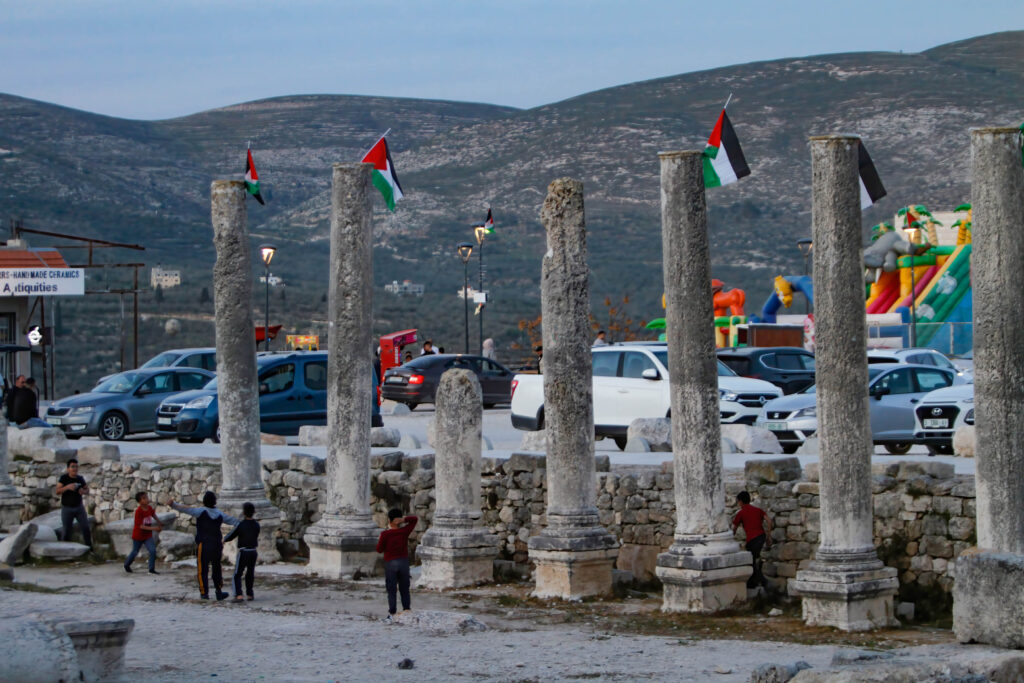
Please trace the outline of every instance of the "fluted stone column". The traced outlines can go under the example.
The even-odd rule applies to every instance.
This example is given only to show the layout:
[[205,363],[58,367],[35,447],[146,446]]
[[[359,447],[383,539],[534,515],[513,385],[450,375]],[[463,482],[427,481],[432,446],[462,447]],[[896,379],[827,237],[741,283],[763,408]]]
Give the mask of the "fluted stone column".
[[547,527],[529,540],[529,556],[536,564],[535,596],[569,599],[611,592],[611,569],[618,552],[618,541],[600,525],[596,505],[592,372],[589,315],[589,277],[582,182],[563,177],[550,183],[540,216],[547,233],[547,250],[542,263],[542,300],[544,363],[544,405],[547,439]]
[[833,626],[850,632],[894,625],[893,597],[898,587],[895,568],[886,567],[878,558],[873,541],[873,515],[871,462],[872,446],[868,402],[867,336],[862,271],[861,219],[858,162],[859,138],[855,136],[811,137],[812,183],[812,237],[814,244],[818,434],[820,446],[820,543],[813,561],[789,583],[790,594],[802,596],[803,618],[807,624]]
[[722,472],[718,378],[714,337],[709,246],[701,153],[696,151],[673,151],[659,154],[661,165],[661,190],[663,261],[673,453],[676,526],[673,545],[657,559],[656,574],[664,585],[663,606],[664,611],[715,612],[746,600],[746,582],[752,572],[751,553],[742,550],[730,530],[725,511],[725,493]]
[[218,507],[240,519],[243,502],[252,502],[256,508],[255,518],[261,524],[260,545],[260,561],[272,561],[278,558],[275,535],[280,523],[280,512],[267,498],[262,479],[259,409],[254,328],[252,312],[252,265],[245,202],[246,193],[243,181],[217,180],[211,184],[211,214],[216,260],[213,273],[216,339],[218,366],[218,409],[221,446],[222,488],[218,497]]
[[1024,505],[1024,334],[1019,318],[1024,306],[1024,239],[1024,173],[1018,128],[984,128],[971,130],[973,227],[972,280],[974,301],[975,397],[977,452],[977,552],[957,559],[954,592],[953,629],[960,642],[981,642],[1003,647],[1024,648]]
[[328,447],[326,467],[327,490],[323,517],[304,534],[310,549],[309,569],[321,575],[337,578],[359,572],[367,574],[377,573],[378,556],[375,549],[380,530],[373,521],[370,509],[370,451],[372,368],[370,353],[372,321],[372,210],[371,165],[358,163],[334,164],[330,235],[330,254],[328,362]]
[[497,554],[497,538],[482,527],[481,491],[482,393],[476,374],[466,369],[450,369],[442,375],[436,395],[435,434],[435,511],[432,525],[421,539],[416,553],[423,563],[419,585],[430,588],[454,588],[493,581],[493,561]]
[[0,530],[7,530],[20,523],[20,515],[23,503],[23,497],[13,485],[8,471],[9,459],[7,436],[8,420],[0,414]]

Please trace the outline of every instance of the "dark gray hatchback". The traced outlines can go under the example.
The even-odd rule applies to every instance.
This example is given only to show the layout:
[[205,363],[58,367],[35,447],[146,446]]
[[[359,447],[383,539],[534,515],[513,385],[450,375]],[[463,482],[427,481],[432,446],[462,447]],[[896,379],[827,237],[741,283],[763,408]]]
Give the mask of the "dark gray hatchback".
[[738,347],[718,349],[718,358],[740,376],[765,380],[781,388],[784,394],[792,394],[798,392],[815,382],[815,359],[813,354],[803,348],[795,347]]

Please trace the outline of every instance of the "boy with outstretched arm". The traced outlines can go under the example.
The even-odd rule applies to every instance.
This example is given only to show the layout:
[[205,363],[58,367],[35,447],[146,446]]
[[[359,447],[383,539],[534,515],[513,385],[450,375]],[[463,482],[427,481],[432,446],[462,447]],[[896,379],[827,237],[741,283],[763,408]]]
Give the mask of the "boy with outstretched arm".
[[242,509],[244,518],[224,539],[224,544],[238,538],[238,548],[233,579],[235,601],[243,601],[241,586],[243,574],[245,578],[246,594],[248,600],[254,600],[253,588],[255,567],[258,556],[258,541],[260,530],[260,524],[253,519],[255,512],[255,505],[250,502],[245,502]]
[[203,497],[203,507],[192,508],[181,505],[173,501],[169,501],[169,506],[178,511],[196,518],[196,536],[197,574],[201,599],[208,599],[208,578],[211,568],[216,598],[219,602],[229,596],[222,589],[222,575],[221,558],[223,550],[221,531],[221,524],[238,525],[241,521],[216,509],[216,495],[208,490]]
[[408,551],[408,540],[419,519],[415,516],[404,516],[401,510],[396,508],[389,511],[388,516],[389,523],[388,528],[381,532],[376,549],[377,553],[383,553],[389,609],[389,613],[385,621],[391,624],[393,616],[397,612],[396,593],[400,590],[403,610],[408,611],[411,607],[410,588],[410,573]]

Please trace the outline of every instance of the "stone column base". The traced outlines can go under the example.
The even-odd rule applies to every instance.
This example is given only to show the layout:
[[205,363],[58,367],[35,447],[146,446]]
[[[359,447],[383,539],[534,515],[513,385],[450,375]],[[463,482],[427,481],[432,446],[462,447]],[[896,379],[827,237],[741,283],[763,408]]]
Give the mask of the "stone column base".
[[[277,533],[281,523],[281,511],[266,498],[264,490],[261,488],[252,490],[223,490],[218,498],[218,507],[228,514],[239,519],[243,519],[242,505],[246,502],[252,502],[255,508],[254,520],[260,524],[260,530],[258,550],[259,563],[273,563],[281,559],[277,547]],[[237,547],[237,543],[233,541],[225,545],[224,555],[234,561]]]
[[806,624],[814,626],[830,626],[846,631],[862,631],[900,625],[894,616],[893,597],[898,589],[897,569],[884,566],[876,557],[873,561],[850,564],[816,560],[805,570],[798,571],[796,577],[788,582],[789,595],[802,597],[803,619]]
[[7,531],[13,526],[21,524],[21,513],[24,499],[12,485],[11,487],[0,487],[0,530]]
[[428,546],[420,544],[415,551],[421,562],[421,575],[417,582],[416,586],[433,589],[456,588],[493,582],[493,562],[496,556],[496,550],[494,545],[462,548],[448,548]]
[[322,577],[337,579],[351,576],[358,572],[363,575],[378,575],[383,573],[380,556],[376,551],[376,544],[382,530],[374,525],[369,514],[352,519],[329,514],[307,529],[304,539],[310,549],[310,557],[307,570]]
[[953,629],[958,641],[962,643],[974,642],[988,644],[1004,648],[1024,649],[1024,555],[983,551],[959,557],[956,561],[956,580],[953,590]]
[[617,548],[578,551],[574,550],[541,550],[530,548],[529,557],[536,565],[534,596],[540,598],[558,598],[570,600],[610,593],[612,588],[612,569],[618,554]]
[[752,573],[752,557],[749,552],[740,550],[738,544],[728,532],[702,536],[677,536],[675,543],[667,552],[658,555],[655,573],[663,584],[663,599],[662,612],[680,612],[712,613],[744,603],[747,595],[746,583]]

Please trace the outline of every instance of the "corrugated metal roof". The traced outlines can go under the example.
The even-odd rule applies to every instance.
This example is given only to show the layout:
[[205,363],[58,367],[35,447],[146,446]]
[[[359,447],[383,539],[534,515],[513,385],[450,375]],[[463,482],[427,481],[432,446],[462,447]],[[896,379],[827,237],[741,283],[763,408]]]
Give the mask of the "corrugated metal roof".
[[0,268],[33,268],[37,267],[68,268],[68,265],[59,252],[54,249],[0,249]]

